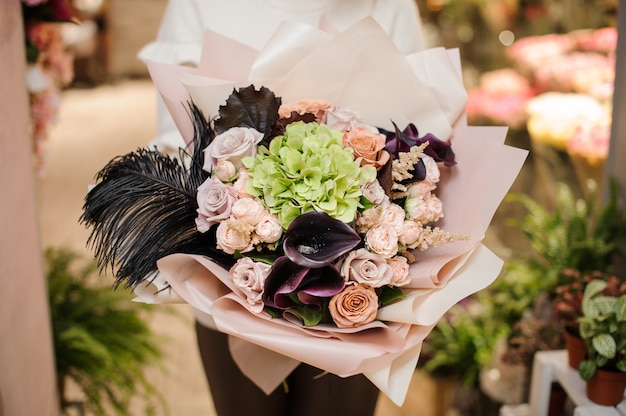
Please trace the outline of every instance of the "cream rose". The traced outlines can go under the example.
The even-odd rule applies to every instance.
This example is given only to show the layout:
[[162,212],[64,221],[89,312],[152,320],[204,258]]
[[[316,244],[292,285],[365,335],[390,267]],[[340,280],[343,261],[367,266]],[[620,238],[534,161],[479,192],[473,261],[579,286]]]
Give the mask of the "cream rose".
[[226,185],[215,177],[211,177],[198,187],[197,193],[198,213],[196,220],[196,226],[199,232],[206,232],[213,225],[230,217],[232,205],[237,201],[236,193],[232,187]]
[[378,181],[379,180],[375,180],[365,184],[360,187],[362,193],[364,197],[375,205],[379,205],[388,199],[383,188]]
[[246,186],[250,179],[249,171],[243,167],[239,172],[237,176],[237,180],[232,184],[233,188],[240,197],[251,196],[246,190]]
[[282,235],[283,230],[281,224],[276,216],[266,212],[259,221],[256,225],[255,229],[255,233],[260,242],[269,244],[274,243],[278,241]]
[[410,197],[419,197],[424,199],[430,196],[431,190],[431,186],[427,183],[422,181],[413,183],[409,188],[407,192]]
[[326,123],[328,127],[335,130],[346,131],[351,130],[357,127],[364,127],[371,130],[375,128],[364,125],[357,113],[349,109],[339,107],[326,111]]
[[254,261],[247,256],[238,260],[230,269],[229,274],[232,281],[245,297],[253,312],[260,313],[263,309],[262,297],[265,279],[272,267],[268,264]]
[[316,119],[319,123],[326,123],[326,111],[336,108],[332,103],[323,100],[315,99],[305,99],[291,102],[281,105],[279,109],[279,116],[282,118],[289,118],[292,112],[295,112],[301,115],[307,113],[315,115]]
[[255,129],[242,127],[234,127],[216,136],[204,151],[205,155],[205,160],[203,168],[210,173],[220,160],[231,162],[238,171],[242,166],[241,159],[248,156],[255,156],[257,144],[262,140],[263,134]]
[[344,260],[341,266],[341,273],[347,281],[352,281],[367,284],[375,288],[381,287],[391,283],[393,276],[393,270],[389,265],[384,257],[378,254],[370,252],[369,250],[362,248],[350,252]]
[[398,248],[398,237],[393,225],[387,224],[380,224],[368,230],[365,236],[365,244],[368,249],[373,252],[381,255],[386,258],[390,258],[397,254]]
[[427,202],[423,197],[419,196],[409,197],[406,199],[404,208],[407,215],[409,219],[425,224],[429,223],[431,221],[430,217],[431,218]]
[[228,254],[233,254],[238,251],[243,253],[250,251],[254,248],[251,238],[251,233],[243,227],[241,227],[242,224],[232,220],[228,220],[220,223],[217,228],[216,233],[216,247]]
[[249,197],[241,197],[232,205],[231,214],[234,218],[245,222],[251,225],[256,225],[264,214],[265,210],[261,202],[257,199]]
[[366,285],[358,284],[348,286],[340,293],[332,297],[329,303],[329,311],[333,320],[338,327],[343,328],[358,327],[374,321],[376,317],[378,309],[378,298],[374,289]]
[[403,256],[397,256],[391,259],[390,266],[393,271],[393,277],[390,283],[394,286],[401,287],[406,285],[410,283],[411,279],[409,275],[409,266],[408,259]]
[[386,140],[384,136],[379,133],[374,133],[363,127],[356,128],[345,132],[343,138],[343,146],[353,148],[356,157],[362,158],[361,165],[373,165],[378,171],[386,164],[390,157],[389,153],[384,149]]

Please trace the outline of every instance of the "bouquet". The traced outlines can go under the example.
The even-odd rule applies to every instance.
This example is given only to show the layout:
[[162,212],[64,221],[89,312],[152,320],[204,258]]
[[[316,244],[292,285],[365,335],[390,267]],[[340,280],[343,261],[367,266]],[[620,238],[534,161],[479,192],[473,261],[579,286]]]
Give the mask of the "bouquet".
[[[230,334],[231,353],[243,372],[269,394],[301,361],[343,377],[363,373],[398,405],[403,402],[424,339],[450,306],[494,281],[503,263],[481,243],[487,225],[522,164],[527,152],[503,145],[506,128],[468,127],[462,114],[466,99],[454,53],[440,48],[404,57],[372,19],[365,19],[341,34],[291,23],[282,26],[263,51],[255,51],[208,31],[203,58],[219,52],[228,68],[203,63],[196,69],[149,63],[150,73],[189,147],[176,159],[153,150],[142,149],[113,160],[98,173],[98,182],[87,195],[81,220],[93,230],[89,240],[102,267],[113,267],[117,283],[132,287],[141,301],[157,303],[183,301],[212,316],[219,331]],[[286,47],[283,39],[290,39],[297,48]]]

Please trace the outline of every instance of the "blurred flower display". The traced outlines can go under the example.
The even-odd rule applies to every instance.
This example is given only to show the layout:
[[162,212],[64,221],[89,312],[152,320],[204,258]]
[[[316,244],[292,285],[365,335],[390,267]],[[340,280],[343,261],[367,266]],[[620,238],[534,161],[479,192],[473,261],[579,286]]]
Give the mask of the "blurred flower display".
[[70,84],[74,75],[72,54],[68,52],[63,41],[60,23],[72,21],[72,8],[68,0],[22,0],[22,10],[24,22],[25,45],[27,65],[26,74],[26,82],[30,105],[31,131],[33,146],[34,167],[39,175],[44,175],[47,156],[46,151],[46,143],[49,138],[50,127],[57,119],[60,92],[62,88]]

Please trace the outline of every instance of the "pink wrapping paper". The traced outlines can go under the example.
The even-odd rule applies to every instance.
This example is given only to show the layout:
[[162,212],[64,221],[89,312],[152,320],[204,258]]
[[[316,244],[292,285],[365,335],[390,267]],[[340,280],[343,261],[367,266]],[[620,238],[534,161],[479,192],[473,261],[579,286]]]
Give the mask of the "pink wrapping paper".
[[[528,152],[504,145],[507,128],[467,126],[463,112],[467,97],[461,79],[458,51],[438,48],[407,56],[401,54],[373,19],[365,19],[346,31],[338,34],[295,23],[284,23],[263,50],[258,52],[208,31],[201,66],[196,69],[153,63],[148,64],[151,75],[184,137],[190,139],[191,125],[183,105],[191,96],[207,117],[213,117],[233,88],[250,85],[270,87],[284,102],[304,98],[325,99],[338,105],[357,111],[367,123],[390,129],[392,119],[401,128],[412,121],[422,134],[430,132],[445,140],[451,140],[458,165],[452,169],[443,169],[438,194],[443,203],[445,216],[437,225],[447,231],[466,234],[470,239],[415,253],[418,261],[410,266],[412,283],[405,288],[406,298],[379,310],[378,321],[356,329],[341,329],[327,324],[305,329],[297,322],[271,318],[265,314],[254,314],[229,279],[227,271],[201,256],[177,254],[161,259],[158,264],[161,276],[174,290],[164,302],[179,297],[199,310],[212,315],[219,330],[231,335],[231,353],[243,372],[269,394],[301,361],[343,377],[363,373],[397,405],[403,403],[424,339],[448,309],[463,298],[490,285],[500,272],[503,262],[481,243],[495,211],[521,168]],[[160,302],[158,294],[151,296],[145,288],[140,295],[142,301]]]

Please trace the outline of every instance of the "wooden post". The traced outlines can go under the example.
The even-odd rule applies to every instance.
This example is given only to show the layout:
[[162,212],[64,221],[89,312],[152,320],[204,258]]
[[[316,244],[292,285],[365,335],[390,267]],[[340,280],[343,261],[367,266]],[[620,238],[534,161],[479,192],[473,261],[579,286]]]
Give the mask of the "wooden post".
[[36,211],[35,182],[32,158],[32,141],[30,137],[25,72],[24,36],[20,0],[0,1],[0,99],[0,194],[2,198],[0,205],[0,416],[28,416],[32,415],[53,416],[59,415],[57,398],[48,304],[44,277]]

